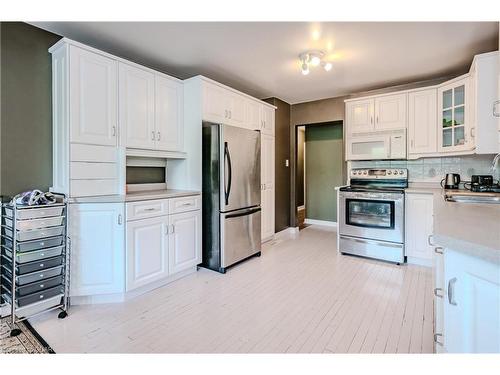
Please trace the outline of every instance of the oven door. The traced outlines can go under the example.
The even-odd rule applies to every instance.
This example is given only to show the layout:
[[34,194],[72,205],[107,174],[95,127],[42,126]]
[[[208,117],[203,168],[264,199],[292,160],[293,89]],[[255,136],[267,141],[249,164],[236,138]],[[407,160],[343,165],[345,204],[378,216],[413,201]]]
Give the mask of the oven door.
[[339,230],[340,234],[355,237],[372,239],[390,242],[404,243],[404,194],[397,192],[386,193],[382,192],[340,192]]

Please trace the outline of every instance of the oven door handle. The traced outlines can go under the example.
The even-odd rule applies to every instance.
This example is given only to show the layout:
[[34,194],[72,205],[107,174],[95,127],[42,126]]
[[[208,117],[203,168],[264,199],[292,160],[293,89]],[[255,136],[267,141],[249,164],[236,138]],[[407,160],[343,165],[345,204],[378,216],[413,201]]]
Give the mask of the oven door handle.
[[351,241],[364,244],[372,244],[374,245],[388,247],[401,248],[401,244],[395,243],[376,241],[378,240],[360,239],[354,238],[341,236],[342,239],[345,240]]

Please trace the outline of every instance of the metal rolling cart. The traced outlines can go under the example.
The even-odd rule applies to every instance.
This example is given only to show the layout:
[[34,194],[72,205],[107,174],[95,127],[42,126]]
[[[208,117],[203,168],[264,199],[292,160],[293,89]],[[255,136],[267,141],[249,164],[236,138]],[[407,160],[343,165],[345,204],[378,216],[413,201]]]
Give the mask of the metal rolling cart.
[[59,318],[66,318],[69,305],[69,283],[70,251],[67,233],[67,221],[68,207],[66,197],[61,194],[54,194],[56,198],[56,203],[46,205],[28,206],[10,203],[2,203],[1,273],[1,294],[6,304],[10,305],[11,319],[11,336],[17,336],[22,332],[17,328],[14,324],[51,310],[60,309]]

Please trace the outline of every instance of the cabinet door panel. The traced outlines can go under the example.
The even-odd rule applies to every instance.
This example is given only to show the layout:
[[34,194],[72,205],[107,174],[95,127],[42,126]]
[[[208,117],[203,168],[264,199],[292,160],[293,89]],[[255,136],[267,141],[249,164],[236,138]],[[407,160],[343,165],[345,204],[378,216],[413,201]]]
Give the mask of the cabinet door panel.
[[261,236],[263,240],[273,236],[275,227],[274,220],[275,210],[274,203],[275,181],[275,138],[269,135],[261,134],[261,182],[262,186],[261,195],[261,206],[262,210],[261,217]]
[[437,125],[437,93],[436,89],[409,93],[409,120],[408,124],[409,154],[414,154],[437,153],[437,134],[438,130]]
[[70,60],[69,79],[71,83],[70,88],[70,141],[76,143],[117,146],[117,111],[118,107],[117,94],[117,62],[106,57],[76,47],[70,46]]
[[227,95],[228,107],[229,113],[228,115],[230,124],[236,126],[241,127],[245,127],[245,98],[238,94],[228,91],[226,95]]
[[428,244],[428,236],[432,234],[433,230],[433,194],[412,194],[406,194],[406,201],[407,205],[406,210],[406,229],[407,233],[406,240],[406,255],[412,257],[424,260],[431,260],[433,257],[433,247]]
[[272,108],[262,105],[262,113],[263,127],[262,132],[265,134],[273,136],[275,135],[275,110]]
[[223,123],[227,124],[228,118],[228,108],[227,93],[223,88],[213,84],[205,82],[203,82],[203,120],[210,121],[218,123]]
[[406,114],[407,116],[406,107],[407,94],[399,94],[397,95],[391,95],[375,98],[375,130],[385,130],[406,129]]
[[263,125],[261,109],[262,104],[258,102],[253,100],[247,99],[245,106],[245,127],[252,130],[261,130]]
[[158,75],[155,78],[155,118],[156,140],[156,148],[165,151],[181,151],[183,148],[183,129],[182,125],[183,107],[183,97],[182,84]]
[[169,265],[170,273],[173,274],[193,267],[201,263],[201,211],[194,211],[190,212],[169,215],[169,223],[172,227],[173,232],[170,236],[169,253],[170,260]]
[[114,204],[70,204],[69,235],[71,239],[71,296],[88,296],[101,294],[120,293],[124,291],[124,262],[125,256],[123,219],[124,215],[124,205],[120,203]]
[[351,102],[346,103],[346,109],[347,125],[348,133],[351,134],[369,132],[373,131],[374,125],[373,113],[374,99],[368,99],[366,100],[359,100]]
[[168,253],[167,230],[168,222],[166,216],[163,217],[127,222],[127,291],[137,288],[168,276]]
[[154,149],[156,137],[154,119],[154,112],[155,104],[154,100],[155,90],[155,85],[154,74],[148,71],[132,66],[126,64],[120,63],[119,68],[120,92],[120,121],[122,133],[122,138],[126,147],[144,149]]

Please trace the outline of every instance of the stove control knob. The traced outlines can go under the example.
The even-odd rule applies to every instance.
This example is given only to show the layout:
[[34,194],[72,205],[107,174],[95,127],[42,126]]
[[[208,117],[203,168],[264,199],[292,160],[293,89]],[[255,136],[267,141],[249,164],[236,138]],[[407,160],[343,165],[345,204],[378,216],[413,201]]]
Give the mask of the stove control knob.
[[402,171],[401,169],[399,172],[400,175],[403,175],[404,173],[403,169]]
[[392,174],[392,171],[388,170],[390,171],[387,171],[387,174],[390,175]]
[[363,174],[366,175],[369,173],[366,171],[364,171]]
[[355,171],[352,172],[353,175],[357,175],[357,172]]

